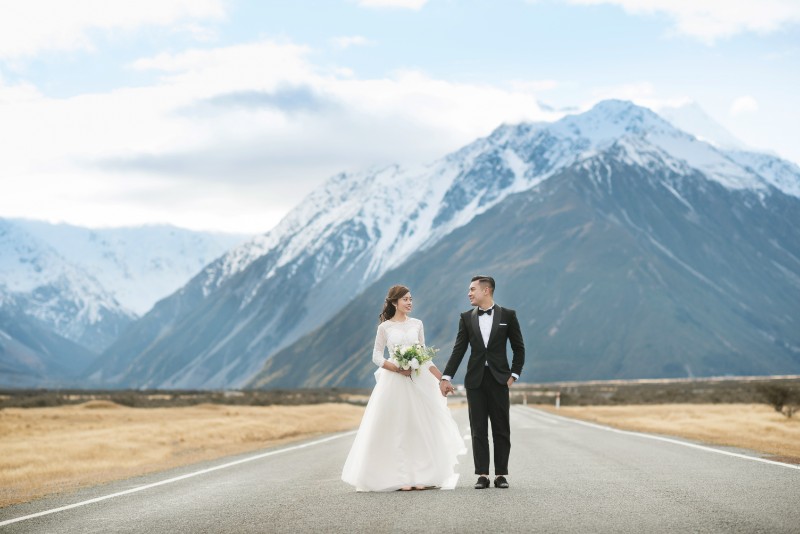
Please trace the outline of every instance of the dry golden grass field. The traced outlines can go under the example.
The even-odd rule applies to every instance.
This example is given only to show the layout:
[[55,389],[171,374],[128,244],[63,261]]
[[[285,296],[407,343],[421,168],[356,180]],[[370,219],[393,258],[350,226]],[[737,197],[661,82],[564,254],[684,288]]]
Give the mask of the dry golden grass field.
[[82,404],[48,408],[9,408],[0,410],[0,507],[29,500],[49,494],[162,470],[186,464],[259,449],[314,435],[357,428],[365,408],[344,403],[295,406],[238,406],[205,404],[188,407],[158,408],[129,408],[105,400],[94,400]]
[[796,416],[790,419],[764,404],[663,404],[659,405],[594,406],[570,406],[555,410],[553,406],[536,406],[552,413],[598,423],[621,429],[679,436],[712,444],[750,449],[769,454],[775,460],[800,464],[800,418]]

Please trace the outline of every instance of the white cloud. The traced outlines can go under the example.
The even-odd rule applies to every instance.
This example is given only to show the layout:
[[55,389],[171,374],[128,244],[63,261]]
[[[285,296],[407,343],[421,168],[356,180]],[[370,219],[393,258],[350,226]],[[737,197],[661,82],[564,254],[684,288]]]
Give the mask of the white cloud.
[[26,85],[0,86],[0,100],[14,105],[0,105],[0,145],[5,149],[0,164],[0,215],[64,220],[85,226],[166,222],[192,228],[252,232],[267,231],[287,211],[327,177],[341,171],[391,163],[412,164],[431,161],[491,131],[501,123],[528,120],[552,120],[559,115],[540,111],[535,93],[486,85],[445,82],[414,71],[396,72],[384,78],[366,79],[311,64],[309,48],[285,42],[264,41],[243,45],[159,55],[134,61],[129,67],[162,73],[157,84],[67,98],[51,98]]
[[659,96],[653,83],[648,81],[605,87],[600,87],[593,90],[591,100],[581,109],[588,109],[598,102],[608,99],[615,99],[628,100],[638,105],[650,108],[656,110],[666,107],[680,107],[691,102],[690,98],[684,97],[677,97],[667,98]]
[[428,0],[357,0],[358,4],[363,7],[376,8],[402,8],[415,10],[419,10],[426,4]]
[[758,102],[751,96],[743,96],[736,99],[732,104],[730,108],[730,114],[733,116],[757,112],[759,108]]
[[[27,0],[12,2],[5,2],[0,17],[0,58],[9,59],[31,57],[43,51],[61,50],[94,49],[91,33],[98,30],[107,32],[130,31],[143,26],[154,26],[171,27],[187,21],[219,19],[225,16],[224,0],[138,0],[134,2],[117,2],[105,0]],[[208,31],[195,24],[188,24],[184,29],[204,38],[208,38]]]
[[36,100],[41,98],[41,93],[31,84],[23,82],[13,86],[5,85],[0,71],[0,106],[12,105],[29,101]]
[[596,88],[591,91],[591,98],[579,108],[583,111],[588,110],[599,102],[608,99],[628,100],[640,106],[646,107],[658,113],[667,110],[679,109],[698,105],[689,96],[674,96],[668,97],[660,95],[655,85],[647,80],[641,82]]
[[337,47],[343,49],[348,48],[352,46],[364,46],[372,44],[372,42],[366,38],[362,36],[340,36],[332,39],[333,44]]
[[674,20],[676,32],[700,39],[709,44],[718,39],[748,32],[763,34],[774,32],[786,26],[800,23],[800,3],[796,0],[763,0],[756,2],[749,0],[566,0],[574,4],[591,5],[608,4],[620,6],[628,13],[640,15],[665,14]]

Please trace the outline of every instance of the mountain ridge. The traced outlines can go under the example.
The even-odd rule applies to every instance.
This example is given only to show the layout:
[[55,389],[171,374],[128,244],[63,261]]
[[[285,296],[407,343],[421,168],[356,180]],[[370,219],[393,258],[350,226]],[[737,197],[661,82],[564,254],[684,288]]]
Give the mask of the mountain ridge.
[[[322,325],[371,284],[417,252],[430,250],[445,238],[516,194],[536,190],[557,174],[591,160],[613,148],[618,160],[649,172],[670,172],[677,176],[695,175],[728,191],[752,192],[757,203],[776,195],[793,197],[800,175],[790,162],[761,160],[758,173],[753,166],[742,166],[728,153],[679,130],[653,112],[627,102],[607,101],[580,115],[569,116],[550,124],[502,125],[489,135],[432,163],[408,169],[396,166],[336,175],[311,194],[274,229],[223,256],[205,268],[198,276],[134,325],[128,336],[108,349],[93,368],[92,379],[124,386],[171,387],[237,387],[246,383],[263,362]],[[666,192],[682,205],[692,207],[673,182],[664,182]],[[192,334],[202,324],[202,336]]]
[[[733,271],[715,280],[714,272],[727,264],[724,257],[708,265],[692,251],[706,245],[777,277],[783,270],[748,260],[733,247],[722,248],[719,232],[709,233],[715,216],[727,203],[726,195],[745,197],[760,215],[769,214],[755,192],[727,189],[700,176],[667,175],[679,196],[646,174],[626,168],[617,155],[609,160],[602,155],[577,165],[539,187],[542,191],[521,193],[478,218],[473,225],[460,228],[425,255],[419,254],[377,281],[329,322],[271,357],[247,386],[260,388],[311,387],[370,387],[373,366],[368,358],[374,331],[368,320],[379,307],[387,288],[396,282],[410,285],[426,329],[426,339],[443,349],[435,361],[442,369],[453,342],[459,312],[468,307],[466,287],[472,274],[490,272],[498,281],[498,303],[518,310],[529,356],[521,378],[525,381],[547,381],[627,378],[666,378],[736,374],[767,374],[800,371],[800,327],[796,319],[787,325],[782,313],[772,312],[768,321],[746,310],[770,310],[770,306],[746,289],[761,277],[743,279]],[[781,311],[796,312],[800,286],[792,275],[773,286],[761,284],[760,292],[782,302]],[[494,242],[499,224],[517,228],[516,248]],[[641,188],[634,203],[614,206],[614,190]],[[797,246],[791,254],[779,252],[775,258],[789,264],[800,256]],[[667,205],[671,210],[654,219],[650,208]],[[779,196],[790,203],[796,217],[800,212],[798,199]],[[681,248],[680,242],[691,237],[700,241]],[[642,222],[658,220],[657,232]],[[787,242],[800,242],[794,229]],[[638,202],[655,199],[633,212]],[[466,249],[475,254],[473,258],[460,252]],[[456,280],[443,287],[441,280]],[[701,210],[701,201],[712,205]]]

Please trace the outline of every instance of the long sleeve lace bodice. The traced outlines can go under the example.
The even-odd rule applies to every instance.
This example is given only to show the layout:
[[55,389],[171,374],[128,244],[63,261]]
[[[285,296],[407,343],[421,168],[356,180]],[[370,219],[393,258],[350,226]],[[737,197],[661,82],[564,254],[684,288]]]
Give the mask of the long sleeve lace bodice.
[[385,360],[384,352],[387,347],[391,351],[395,345],[409,345],[417,343],[425,345],[423,324],[420,320],[409,317],[404,322],[384,321],[378,326],[372,358],[373,362],[379,367],[382,367]]

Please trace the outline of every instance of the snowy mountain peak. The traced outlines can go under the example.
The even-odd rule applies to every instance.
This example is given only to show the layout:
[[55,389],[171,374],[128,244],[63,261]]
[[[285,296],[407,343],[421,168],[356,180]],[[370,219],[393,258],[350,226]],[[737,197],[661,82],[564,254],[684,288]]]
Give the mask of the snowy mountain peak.
[[610,100],[601,102],[588,111],[577,115],[569,115],[553,124],[550,130],[556,136],[587,140],[595,150],[605,149],[619,139],[627,137],[648,138],[666,137],[671,138],[690,137],[647,108],[641,107],[626,101]]
[[109,294],[88,274],[70,263],[51,247],[11,222],[0,219],[0,271],[2,275],[0,282],[10,293],[29,293],[41,287],[58,283],[64,280],[74,281],[76,288],[84,288],[98,296],[102,296],[106,304],[114,308],[121,308],[115,299]]
[[586,124],[601,125],[605,128],[620,127],[626,131],[636,131],[641,126],[657,124],[661,125],[666,121],[647,108],[639,106],[629,101],[611,99],[600,102],[584,113],[569,115],[566,122],[579,120]]
[[116,298],[93,277],[80,267],[69,262],[51,247],[11,222],[0,219],[0,296],[0,304],[13,306],[26,315],[35,319],[48,326],[59,335],[98,351],[112,341],[121,326],[136,318],[134,314],[120,305]]
[[766,195],[771,185],[786,194],[795,195],[796,188],[786,184],[792,181],[791,176],[787,179],[785,171],[779,176],[759,173],[742,165],[730,152],[702,141],[678,128],[649,109],[628,102],[613,100],[601,102],[587,112],[568,116],[539,131],[529,142],[535,145],[541,145],[544,137],[552,137],[549,141],[551,158],[564,159],[572,163],[591,157],[614,146],[621,149],[630,163],[646,165],[656,159],[679,174],[700,171],[709,179],[717,182],[730,189],[749,189]]
[[41,221],[15,219],[11,222],[30,236],[37,238],[39,242],[45,243],[66,261],[90,274],[125,307],[143,315],[159,300],[183,286],[193,276],[199,272],[210,262],[244,240],[245,236],[197,232],[166,225],[96,229],[85,228],[64,224],[53,224]]

